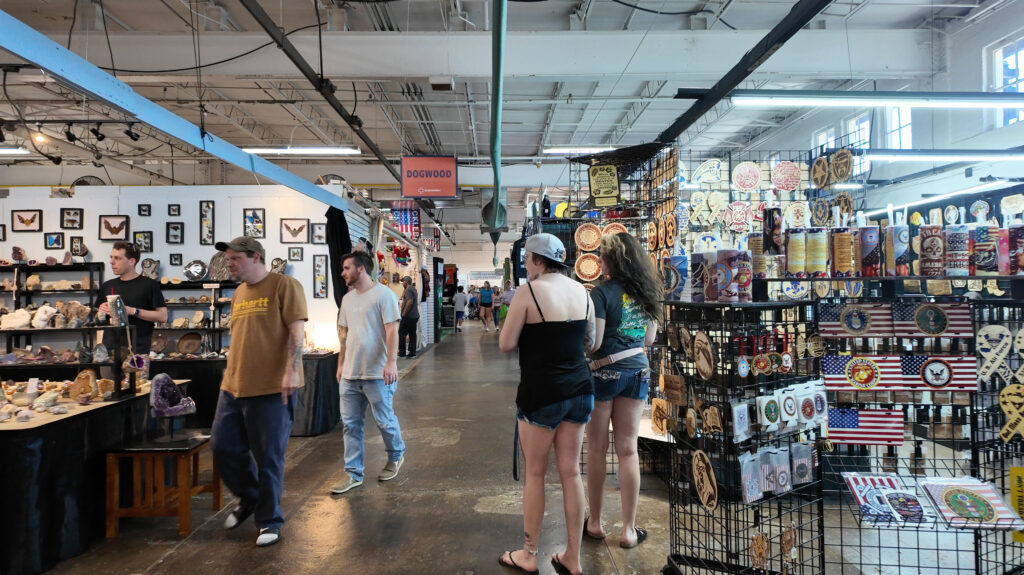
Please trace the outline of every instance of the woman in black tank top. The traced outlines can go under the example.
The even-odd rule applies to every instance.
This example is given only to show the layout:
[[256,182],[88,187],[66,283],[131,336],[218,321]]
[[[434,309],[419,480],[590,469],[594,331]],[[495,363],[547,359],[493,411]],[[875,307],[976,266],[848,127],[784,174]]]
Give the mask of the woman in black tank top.
[[[569,536],[564,552],[551,555],[551,562],[559,574],[581,574],[579,555],[583,525],[585,500],[578,462],[580,457],[584,427],[593,408],[593,383],[585,356],[594,338],[593,306],[589,296],[580,284],[564,276],[564,248],[559,240],[550,234],[538,234],[529,238],[524,247],[527,252],[525,264],[531,282],[517,291],[510,306],[499,340],[503,352],[519,348],[521,379],[516,397],[518,428],[525,460],[524,497],[524,544],[522,549],[503,553],[498,559],[502,565],[528,573],[537,573],[539,536],[544,510],[544,478],[553,445],[563,491],[565,518]],[[570,309],[585,310],[581,315],[557,321],[551,319],[559,303],[566,303]],[[541,321],[527,324],[527,315],[534,308]],[[549,295],[543,308],[536,295],[540,290]],[[586,306],[572,306],[574,298]]]

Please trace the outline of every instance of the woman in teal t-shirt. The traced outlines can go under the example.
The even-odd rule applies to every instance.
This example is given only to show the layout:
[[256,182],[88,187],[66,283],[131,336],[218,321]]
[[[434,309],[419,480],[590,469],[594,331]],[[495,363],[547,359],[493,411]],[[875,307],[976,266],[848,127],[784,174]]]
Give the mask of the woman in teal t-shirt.
[[493,321],[492,307],[493,309],[493,291],[489,281],[485,281],[483,288],[481,288],[479,293],[480,297],[480,316],[486,332],[491,331],[491,324]]

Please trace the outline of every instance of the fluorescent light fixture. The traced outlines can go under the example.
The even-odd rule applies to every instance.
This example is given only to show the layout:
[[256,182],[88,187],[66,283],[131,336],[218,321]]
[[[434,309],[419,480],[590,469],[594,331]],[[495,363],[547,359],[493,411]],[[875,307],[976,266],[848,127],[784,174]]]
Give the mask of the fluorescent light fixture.
[[1024,151],[1012,150],[987,150],[983,149],[975,150],[966,149],[954,150],[893,150],[864,150],[862,157],[868,161],[902,162],[912,161],[917,162],[987,162],[1010,161],[1024,161]]
[[864,184],[854,183],[838,183],[832,185],[832,189],[839,190],[860,190],[864,188]]
[[1008,109],[1024,107],[1024,93],[996,92],[941,92],[853,91],[783,90],[735,90],[730,93],[731,104],[738,107],[802,107],[835,108],[887,107],[906,106],[914,108],[953,109]]
[[700,189],[700,185],[695,183],[688,183],[683,186],[683,189],[696,190]]
[[259,155],[279,155],[302,156],[334,156],[361,155],[360,148],[353,146],[337,146],[333,147],[296,147],[274,148],[241,148],[247,153]]
[[22,148],[0,147],[0,155],[27,155],[31,152]]
[[[941,201],[952,197],[974,193],[1002,186],[1008,183],[1006,180],[996,180],[984,183],[956,191],[932,197],[925,198],[893,207],[894,212],[910,207]],[[883,208],[863,213],[865,217],[887,213],[888,208]]]
[[542,153],[549,155],[566,155],[589,154],[605,152],[617,149],[611,146],[553,146],[542,149]]

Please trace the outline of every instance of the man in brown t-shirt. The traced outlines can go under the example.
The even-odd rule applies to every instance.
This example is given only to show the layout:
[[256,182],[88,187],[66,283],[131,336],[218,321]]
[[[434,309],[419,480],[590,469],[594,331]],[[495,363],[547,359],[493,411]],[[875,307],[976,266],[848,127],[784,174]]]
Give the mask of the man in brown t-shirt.
[[294,278],[266,271],[265,252],[259,241],[243,235],[229,242],[218,242],[215,248],[225,253],[227,268],[234,280],[241,282],[233,295],[230,324],[231,345],[211,434],[211,444],[221,480],[241,501],[224,522],[227,529],[235,528],[254,512],[258,531],[257,545],[262,547],[277,543],[284,520],[280,502],[283,485],[284,459],[292,422],[291,396],[303,383],[302,356],[304,324],[308,317],[302,286]]

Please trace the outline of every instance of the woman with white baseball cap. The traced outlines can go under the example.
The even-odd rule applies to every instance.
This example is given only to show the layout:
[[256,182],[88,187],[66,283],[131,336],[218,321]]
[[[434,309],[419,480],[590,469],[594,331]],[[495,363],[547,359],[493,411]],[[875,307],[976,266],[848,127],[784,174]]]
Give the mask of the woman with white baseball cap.
[[580,548],[583,526],[585,500],[578,462],[580,457],[584,429],[594,405],[593,383],[585,354],[595,340],[594,306],[585,288],[565,275],[565,248],[561,241],[551,234],[541,233],[528,238],[524,245],[526,270],[530,280],[512,299],[499,340],[501,351],[509,352],[518,348],[521,377],[516,399],[518,428],[525,460],[524,503],[524,544],[522,549],[503,553],[499,558],[501,565],[528,573],[537,573],[539,535],[544,512],[544,478],[552,445],[562,486],[568,539],[565,551],[551,555],[551,562],[559,574],[580,574]]

